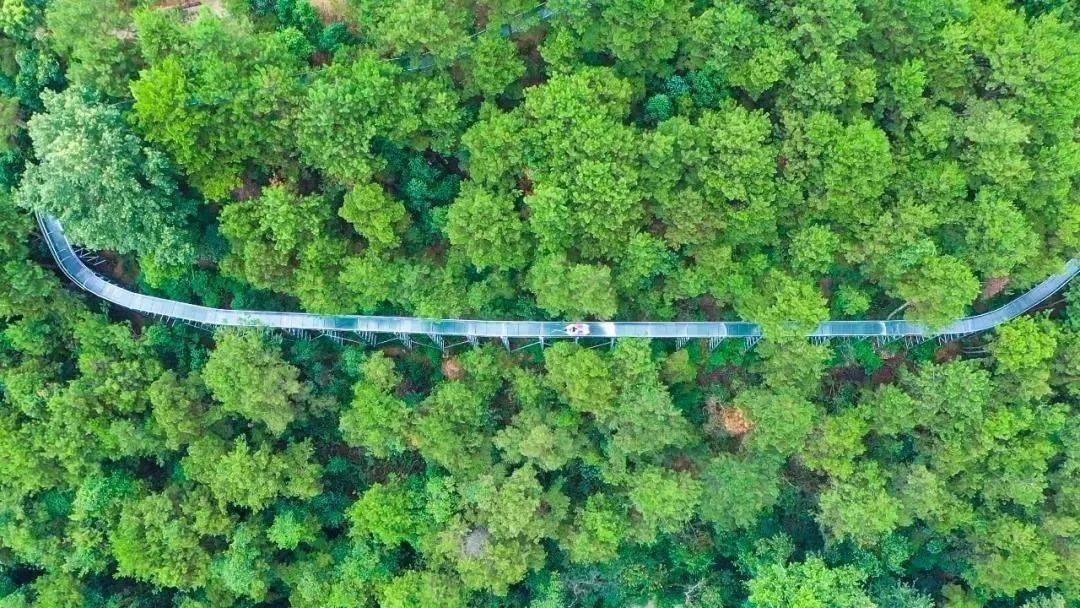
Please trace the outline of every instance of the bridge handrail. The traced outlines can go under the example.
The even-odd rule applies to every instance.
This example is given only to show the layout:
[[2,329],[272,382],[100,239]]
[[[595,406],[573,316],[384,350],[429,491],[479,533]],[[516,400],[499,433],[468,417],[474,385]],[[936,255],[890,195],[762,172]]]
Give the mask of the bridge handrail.
[[[111,283],[90,269],[75,252],[60,223],[55,217],[37,213],[43,237],[62,272],[79,287],[106,301],[134,311],[213,326],[259,326],[282,329],[393,334],[512,338],[566,338],[566,321],[438,319],[409,317],[360,315],[334,315],[292,312],[221,309],[176,301],[137,293]],[[959,319],[944,327],[935,329],[922,324],[904,320],[832,320],[823,322],[807,336],[812,338],[859,337],[899,338],[967,335],[987,330],[1026,312],[1063,287],[1080,272],[1080,258],[1068,261],[1063,271],[1050,277],[1004,305],[988,312]],[[610,322],[587,322],[590,337],[702,338],[758,338],[762,336],[761,326],[751,322],[614,321]]]

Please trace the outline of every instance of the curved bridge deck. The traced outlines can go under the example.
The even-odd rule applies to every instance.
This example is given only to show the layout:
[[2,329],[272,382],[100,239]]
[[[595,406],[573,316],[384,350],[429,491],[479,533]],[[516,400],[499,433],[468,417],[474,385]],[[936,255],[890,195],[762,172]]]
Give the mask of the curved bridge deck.
[[[104,300],[134,311],[210,326],[250,326],[316,332],[441,336],[551,339],[566,338],[566,322],[474,320],[354,315],[331,315],[285,312],[219,309],[139,294],[110,283],[87,266],[78,256],[58,220],[52,216],[37,215],[43,236],[62,272],[83,289]],[[824,321],[806,337],[813,339],[846,338],[872,338],[893,339],[967,335],[990,329],[1026,312],[1063,287],[1080,272],[1080,259],[1071,259],[1061,273],[1054,275],[999,308],[982,314],[959,319],[945,327],[936,329],[904,320]],[[587,322],[590,337],[610,338],[631,337],[687,339],[694,338],[722,339],[737,338],[756,340],[762,337],[761,326],[748,322]]]

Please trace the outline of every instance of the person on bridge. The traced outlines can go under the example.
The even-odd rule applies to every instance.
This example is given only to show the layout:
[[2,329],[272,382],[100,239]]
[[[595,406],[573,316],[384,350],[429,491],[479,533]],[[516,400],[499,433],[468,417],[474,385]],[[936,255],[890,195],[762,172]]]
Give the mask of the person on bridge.
[[571,323],[566,326],[564,330],[568,336],[577,337],[586,336],[590,334],[590,329],[588,325],[584,323]]

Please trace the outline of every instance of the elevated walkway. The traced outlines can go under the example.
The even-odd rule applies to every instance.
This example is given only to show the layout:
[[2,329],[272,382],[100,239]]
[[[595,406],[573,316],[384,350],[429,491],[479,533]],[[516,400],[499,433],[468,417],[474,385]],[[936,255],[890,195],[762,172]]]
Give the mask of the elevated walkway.
[[[358,315],[332,315],[286,312],[220,309],[181,302],[136,293],[109,282],[89,268],[76,253],[57,218],[39,214],[37,218],[44,238],[61,271],[81,288],[104,300],[133,311],[209,326],[248,326],[333,334],[346,333],[397,335],[453,336],[467,338],[516,338],[549,339],[568,338],[565,321],[514,321],[447,319]],[[824,321],[806,337],[817,340],[836,338],[879,338],[885,340],[911,338],[956,337],[988,330],[1028,311],[1062,288],[1080,272],[1080,259],[1071,259],[1061,273],[1055,274],[1001,307],[983,314],[961,318],[939,329],[903,320]],[[754,341],[762,337],[761,326],[750,322],[585,322],[590,337],[609,338],[631,337],[687,339],[702,338],[717,340],[736,338]]]

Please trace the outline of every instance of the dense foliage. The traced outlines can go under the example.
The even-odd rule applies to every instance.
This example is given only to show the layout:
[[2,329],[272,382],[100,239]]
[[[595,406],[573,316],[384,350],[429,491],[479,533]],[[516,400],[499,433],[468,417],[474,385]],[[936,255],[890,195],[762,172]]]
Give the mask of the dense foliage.
[[[0,10],[0,608],[702,607],[1068,608],[1080,599],[1080,288],[990,334],[947,344],[808,343],[789,335],[822,319],[900,316],[937,323],[994,305],[1057,270],[1080,247],[1080,11],[1070,2],[981,0],[553,0],[544,13],[525,0],[241,0],[148,3],[107,0],[1,0]],[[740,343],[566,342],[511,352],[496,343],[448,350],[295,339],[251,331],[206,332],[108,308],[63,286],[33,229],[33,210],[57,215],[78,244],[101,251],[100,272],[142,291],[215,306],[498,318],[749,319],[762,323],[769,338],[750,351]]]
[[[33,157],[15,197],[22,207],[58,214],[79,243],[128,255],[146,285],[214,301],[231,300],[222,285],[245,284],[287,296],[282,305],[327,312],[389,312],[427,316],[754,319],[783,334],[785,320],[808,326],[824,318],[900,315],[939,324],[1044,278],[1080,246],[1080,209],[1075,186],[1080,160],[1075,128],[1080,109],[1080,39],[1075,9],[1039,3],[1019,7],[992,0],[715,2],[607,0],[593,3],[551,2],[549,19],[516,0],[373,2],[242,1],[178,10],[127,7],[110,1],[52,0],[44,5],[5,2],[8,18],[9,112],[37,112],[28,122]],[[59,76],[40,77],[43,64],[66,67],[67,91],[40,96],[19,89],[19,80],[60,89]],[[92,4],[102,17],[85,18]]]
[[768,342],[747,353],[735,342],[711,352],[700,342],[682,348],[625,339],[608,351],[568,342],[512,354],[496,344],[451,352],[344,346],[328,341],[288,341],[251,331],[204,334],[192,328],[110,321],[77,302],[24,256],[29,224],[14,214],[6,225],[5,270],[40,292],[33,305],[20,302],[0,333],[0,607],[95,606],[591,606],[844,606],[873,607],[1064,606],[1080,597],[1079,427],[1080,291],[1063,316],[1022,318],[1005,325],[981,347],[930,343],[911,350],[859,342],[831,346]]

